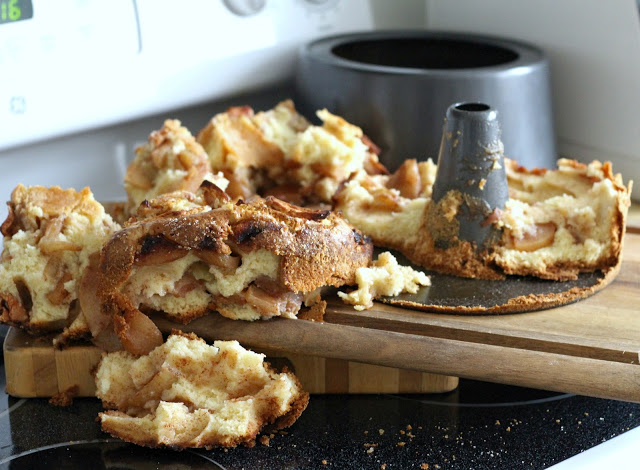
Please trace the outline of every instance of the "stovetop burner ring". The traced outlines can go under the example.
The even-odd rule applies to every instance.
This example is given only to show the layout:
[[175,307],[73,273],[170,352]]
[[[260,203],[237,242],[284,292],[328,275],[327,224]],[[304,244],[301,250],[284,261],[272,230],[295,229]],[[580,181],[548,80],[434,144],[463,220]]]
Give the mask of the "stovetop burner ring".
[[566,399],[575,396],[574,394],[563,394],[542,398],[528,400],[505,402],[479,403],[464,403],[447,401],[423,399],[405,395],[388,395],[395,398],[404,400],[415,401],[423,404],[448,407],[465,408],[480,408],[499,407],[535,405],[555,401]]
[[0,461],[0,467],[5,469],[8,464],[12,470],[43,468],[59,468],[58,463],[66,468],[103,468],[107,469],[152,468],[159,470],[179,468],[228,470],[210,457],[188,449],[183,452],[176,452],[165,449],[152,449],[129,444],[114,438],[106,438],[77,441],[70,441],[43,446],[12,455]]

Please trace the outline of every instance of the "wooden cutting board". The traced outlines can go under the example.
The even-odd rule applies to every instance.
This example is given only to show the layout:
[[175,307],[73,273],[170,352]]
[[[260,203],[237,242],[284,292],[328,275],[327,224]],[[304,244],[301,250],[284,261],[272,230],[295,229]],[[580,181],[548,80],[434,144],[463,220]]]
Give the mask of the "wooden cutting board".
[[[476,316],[427,313],[379,304],[369,310],[358,312],[336,299],[330,302],[323,323],[279,318],[268,321],[249,323],[229,320],[216,315],[201,318],[181,328],[186,331],[192,331],[208,339],[234,339],[253,347],[268,347],[277,352],[320,356],[433,373],[627,401],[640,402],[640,234],[627,233],[621,269],[615,280],[603,290],[584,300],[557,308],[527,313]],[[155,319],[162,330],[168,331],[177,325],[162,319]]]
[[[177,325],[160,318],[154,319],[165,333],[176,327],[196,333],[208,340],[235,339],[251,349],[267,350],[270,356],[291,357],[304,356],[304,364],[321,364],[309,382],[318,385],[316,394],[331,391],[383,391],[381,383],[388,385],[389,379],[376,374],[377,368],[368,368],[362,363],[391,368],[388,372],[400,382],[400,377],[412,377],[412,391],[419,391],[415,386],[425,378],[399,371],[413,371],[436,374],[435,381],[444,389],[455,387],[455,376],[635,402],[640,402],[640,234],[627,233],[620,272],[610,285],[587,299],[557,308],[527,313],[476,316],[427,313],[380,304],[360,313],[336,299],[331,299],[323,323],[279,318],[261,322],[232,321],[214,314],[198,319],[187,325]],[[36,391],[42,377],[38,352],[33,366],[23,366],[32,359],[14,360],[23,350],[24,345],[5,347],[5,363],[8,387],[22,380],[33,383]],[[305,368],[295,367],[298,374]]]
[[[80,345],[58,350],[51,346],[51,338],[35,338],[16,328],[10,328],[3,345],[7,394],[18,397],[51,397],[77,386],[73,395],[83,397],[95,395],[95,383],[91,372],[99,362],[103,351],[91,345]],[[262,348],[251,348],[266,355],[268,361],[278,368],[285,364],[295,372],[306,391],[314,394],[339,393],[438,393],[451,391],[457,387],[459,378],[436,374],[354,362],[335,358],[329,358],[299,354],[285,354]]]

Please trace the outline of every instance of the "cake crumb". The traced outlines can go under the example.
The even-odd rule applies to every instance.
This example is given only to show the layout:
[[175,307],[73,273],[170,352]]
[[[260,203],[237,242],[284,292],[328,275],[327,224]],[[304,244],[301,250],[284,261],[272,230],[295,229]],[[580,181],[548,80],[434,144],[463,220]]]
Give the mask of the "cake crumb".
[[428,470],[429,468],[429,464],[427,463],[422,463],[420,467],[421,469],[422,470]]
[[385,432],[384,429],[382,429],[382,428],[378,430],[380,436],[381,434],[381,437],[384,433]]
[[56,406],[66,407],[72,405],[74,397],[78,396],[79,390],[79,385],[72,385],[66,389],[54,395],[50,398],[49,403]]
[[354,305],[354,309],[361,311],[373,307],[373,300],[386,296],[395,296],[405,292],[414,294],[418,292],[421,286],[430,286],[431,282],[429,277],[421,271],[416,271],[410,266],[400,265],[395,257],[389,252],[383,252],[378,257],[369,267],[361,267],[356,270],[356,280],[358,288],[350,293],[338,292],[338,296],[346,303]]
[[321,463],[323,464],[321,465],[327,465],[327,460],[325,459],[323,459]]
[[368,453],[366,454],[372,454],[374,450],[374,447],[369,447],[366,452]]
[[261,444],[268,447],[270,443],[270,437],[266,435],[262,435],[259,439]]
[[401,447],[404,447],[406,444],[406,442],[400,441],[397,445]]
[[327,306],[327,302],[323,300],[320,300],[309,307],[301,309],[297,316],[297,318],[314,322],[323,322]]
[[381,470],[386,470],[387,466],[386,464],[382,464],[380,467]]

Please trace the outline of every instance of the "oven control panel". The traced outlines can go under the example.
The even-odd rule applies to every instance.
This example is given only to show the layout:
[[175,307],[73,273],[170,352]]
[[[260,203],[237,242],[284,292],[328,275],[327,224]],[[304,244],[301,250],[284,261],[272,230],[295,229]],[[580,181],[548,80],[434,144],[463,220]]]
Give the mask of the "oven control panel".
[[0,0],[0,150],[78,131],[126,121],[168,110],[201,103],[283,81],[292,74],[296,52],[300,44],[319,36],[374,28],[370,0],[164,0]]

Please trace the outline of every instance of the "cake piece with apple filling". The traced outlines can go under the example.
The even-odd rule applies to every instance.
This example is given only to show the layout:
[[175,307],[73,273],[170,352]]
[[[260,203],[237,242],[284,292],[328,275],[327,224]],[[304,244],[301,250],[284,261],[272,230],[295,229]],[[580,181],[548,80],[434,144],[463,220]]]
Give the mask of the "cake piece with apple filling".
[[50,187],[18,185],[14,190],[8,203],[8,216],[0,228],[4,237],[2,255],[0,259],[0,321],[26,329],[33,333],[48,333],[64,331],[62,338],[78,338],[88,334],[88,327],[78,305],[78,290],[81,277],[93,254],[99,252],[103,245],[120,226],[106,213],[102,205],[95,200],[88,187],[80,191]]
[[151,447],[167,447],[172,449],[253,446],[259,433],[265,429],[272,431],[291,426],[306,408],[310,396],[303,389],[295,375],[287,370],[278,373],[264,362],[264,356],[245,349],[235,341],[216,341],[211,345],[194,335],[174,331],[166,341],[147,354],[139,357],[125,351],[114,352],[104,355],[97,368],[95,376],[97,397],[101,399],[106,410],[98,415],[102,429],[114,436],[139,445]]
[[144,312],[160,312],[177,321],[187,322],[211,309],[231,319],[251,320],[266,319],[276,316],[295,318],[301,307],[316,302],[323,287],[355,284],[356,268],[370,265],[373,247],[371,241],[346,221],[331,211],[301,208],[271,197],[232,202],[228,195],[212,183],[205,182],[197,194],[182,192],[165,195],[141,205],[136,215],[104,245],[98,263],[90,265],[81,283],[80,304],[90,325],[94,338],[115,333],[127,351],[138,354],[147,352],[161,341],[161,334]]
[[[491,214],[486,222],[502,230],[502,237],[485,251],[477,251],[468,243],[455,243],[447,249],[437,247],[431,237],[428,216],[437,167],[431,160],[420,162],[408,160],[392,175],[369,175],[359,172],[343,185],[334,198],[334,208],[364,233],[370,236],[376,245],[398,250],[413,262],[428,269],[468,277],[500,279],[508,275],[526,275],[555,280],[576,279],[579,273],[599,270],[605,272],[617,269],[621,258],[626,217],[630,203],[631,182],[624,184],[621,175],[613,173],[611,165],[597,161],[587,164],[560,158],[557,170],[525,169],[512,160],[505,159],[509,196],[504,209]],[[443,214],[455,217],[460,202],[453,197],[439,202]]]

